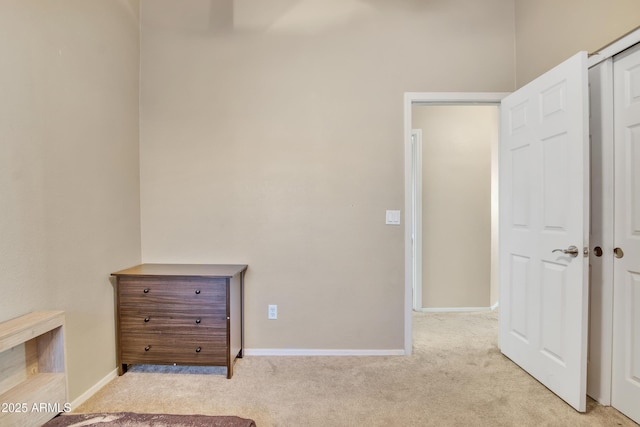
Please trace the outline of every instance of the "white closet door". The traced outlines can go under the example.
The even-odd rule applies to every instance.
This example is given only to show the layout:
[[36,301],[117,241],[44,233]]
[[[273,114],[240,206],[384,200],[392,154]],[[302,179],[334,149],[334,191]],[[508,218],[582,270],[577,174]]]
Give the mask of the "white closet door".
[[581,52],[504,99],[501,109],[500,187],[500,345],[503,353],[580,412],[586,411],[586,383],[588,292],[588,258],[584,258],[583,251],[588,245],[589,186],[587,53]]
[[608,59],[589,69],[590,96],[591,178],[591,210],[590,221],[591,225],[590,282],[589,346],[588,367],[587,394],[603,405],[611,405],[611,365],[613,318],[612,310],[613,304],[613,249],[614,197],[613,96],[613,59]]
[[614,301],[612,405],[640,424],[640,48],[635,47],[614,58],[615,193],[615,210],[614,245],[619,252],[614,257]]

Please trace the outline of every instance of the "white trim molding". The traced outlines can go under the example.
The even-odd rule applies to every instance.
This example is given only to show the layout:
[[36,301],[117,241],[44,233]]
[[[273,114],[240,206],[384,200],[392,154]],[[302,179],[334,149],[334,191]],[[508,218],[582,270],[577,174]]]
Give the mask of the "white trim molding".
[[[413,210],[412,217],[415,223],[411,224],[412,230],[412,256],[414,260],[422,260],[422,157],[422,129],[412,129],[412,202]],[[422,306],[422,262],[413,262],[413,308],[418,311]]]
[[256,348],[258,349],[244,349],[242,353],[246,356],[401,356],[405,354],[404,349],[262,349]]
[[588,66],[590,68],[616,55],[640,42],[640,26],[630,32],[604,47],[596,52],[589,55]]
[[102,388],[107,384],[118,376],[118,372],[117,368],[116,368],[78,397],[70,403],[72,412],[73,411],[89,399]]
[[417,104],[446,105],[457,105],[492,104],[499,105],[501,101],[509,93],[459,92],[406,92],[403,99],[404,113],[404,176],[405,190],[404,194],[405,204],[404,214],[405,232],[405,284],[404,307],[404,354],[409,356],[412,352],[412,342],[413,282],[413,264],[412,229],[409,225],[413,224],[412,191],[412,124],[412,105]]
[[488,312],[492,311],[491,307],[445,307],[441,308],[422,308],[415,311],[426,313],[441,313],[476,312]]

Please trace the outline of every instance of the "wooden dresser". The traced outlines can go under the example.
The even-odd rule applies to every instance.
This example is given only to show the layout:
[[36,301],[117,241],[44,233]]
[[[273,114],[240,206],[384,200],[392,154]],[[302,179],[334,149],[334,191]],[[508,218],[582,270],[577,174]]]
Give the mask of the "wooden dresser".
[[242,357],[243,343],[243,293],[245,265],[183,264],[144,264],[111,274],[116,277],[117,337],[117,359],[119,375],[125,373],[129,364],[154,364],[227,366],[227,378],[232,378],[235,357]]

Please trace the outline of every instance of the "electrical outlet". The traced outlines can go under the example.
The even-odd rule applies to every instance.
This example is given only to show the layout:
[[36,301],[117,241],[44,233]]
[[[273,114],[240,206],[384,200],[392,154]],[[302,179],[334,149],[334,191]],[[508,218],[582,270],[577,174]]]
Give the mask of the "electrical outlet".
[[274,320],[277,319],[277,305],[268,305],[268,319]]

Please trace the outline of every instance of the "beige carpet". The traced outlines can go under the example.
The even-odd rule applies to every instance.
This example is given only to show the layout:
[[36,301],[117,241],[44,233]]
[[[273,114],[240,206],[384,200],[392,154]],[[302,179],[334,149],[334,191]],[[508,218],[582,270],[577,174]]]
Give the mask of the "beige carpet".
[[74,412],[114,412],[127,411],[151,413],[234,415],[255,420],[258,427],[287,426],[638,426],[612,407],[603,407],[590,400],[587,414],[579,414],[501,354],[497,347],[497,313],[462,313],[428,314],[421,313],[414,316],[414,354],[410,356],[378,357],[246,357],[236,362],[233,379],[227,380],[220,368],[190,369],[178,368],[184,373],[174,373],[171,366],[156,372],[154,367],[139,367],[112,381]]

